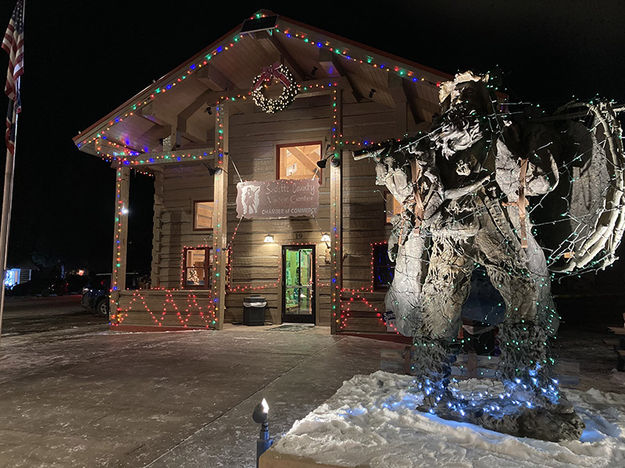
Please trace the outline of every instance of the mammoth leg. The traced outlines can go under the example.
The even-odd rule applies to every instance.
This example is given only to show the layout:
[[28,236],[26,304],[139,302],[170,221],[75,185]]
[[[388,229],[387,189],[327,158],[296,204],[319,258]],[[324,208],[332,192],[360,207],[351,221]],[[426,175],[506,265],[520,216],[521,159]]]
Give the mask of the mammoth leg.
[[434,238],[428,273],[424,283],[422,296],[423,300],[423,335],[446,342],[452,342],[456,337],[461,325],[461,308],[469,293],[471,275],[474,266],[472,240],[457,240],[446,238]]
[[414,337],[418,332],[422,323],[421,303],[422,297],[421,291],[424,275],[424,238],[414,231],[409,235],[404,244],[399,247],[397,257],[395,261],[395,268],[393,280],[385,299],[386,310],[394,313],[397,331],[405,336]]
[[473,250],[467,241],[447,238],[434,238],[428,273],[423,286],[421,306],[422,314],[422,322],[419,332],[415,337],[411,355],[411,373],[417,377],[418,387],[422,388],[426,395],[423,408],[431,408],[448,396],[447,388],[454,358],[450,351],[449,346],[455,339],[461,325],[461,308],[469,293],[471,272],[473,268],[473,261],[466,254]]
[[476,247],[479,251],[479,256],[487,271],[490,281],[502,296],[506,305],[506,314],[501,328],[500,339],[502,351],[500,370],[502,380],[507,383],[521,382],[539,392],[540,382],[547,383],[552,360],[548,356],[548,339],[558,325],[552,326],[555,309],[551,298],[549,277],[542,252],[533,237],[528,234],[528,249],[523,249],[515,238],[505,239],[495,227],[488,225],[488,220],[482,219],[483,227],[476,237]]

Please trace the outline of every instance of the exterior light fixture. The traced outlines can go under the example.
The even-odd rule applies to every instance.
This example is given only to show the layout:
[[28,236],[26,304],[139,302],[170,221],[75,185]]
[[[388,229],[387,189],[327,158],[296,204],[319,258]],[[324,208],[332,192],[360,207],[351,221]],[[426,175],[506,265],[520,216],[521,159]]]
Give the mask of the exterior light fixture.
[[208,163],[203,163],[203,164],[207,169],[209,173],[209,175],[213,176],[221,173],[223,169],[220,167],[212,167],[207,164]]
[[274,441],[269,437],[268,422],[268,413],[269,407],[266,400],[263,398],[262,402],[255,407],[252,417],[255,423],[261,424],[260,434],[257,443],[256,466],[259,467],[259,461],[260,457],[265,451],[271,447]]
[[121,214],[123,215],[127,215],[129,213],[129,209],[124,206],[121,209]]
[[331,240],[331,239],[328,233],[323,233],[321,237],[321,242],[323,242],[326,244],[327,248],[330,248],[329,242],[330,244]]
[[331,159],[331,162],[332,166],[337,167],[341,166],[340,165],[340,159],[337,152],[336,154],[331,154],[320,160],[316,162],[317,166],[322,169],[326,167],[328,159]]
[[274,238],[272,234],[267,234],[264,239],[264,242],[267,243],[272,243],[274,242]]

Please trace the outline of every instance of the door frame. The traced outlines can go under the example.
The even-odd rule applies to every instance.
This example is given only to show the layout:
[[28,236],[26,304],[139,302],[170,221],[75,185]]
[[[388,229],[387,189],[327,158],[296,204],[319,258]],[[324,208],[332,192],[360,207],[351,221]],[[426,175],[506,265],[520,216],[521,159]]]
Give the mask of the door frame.
[[[282,270],[281,293],[282,298],[281,303],[281,322],[308,323],[316,324],[316,304],[317,300],[316,291],[316,271],[317,267],[316,262],[316,244],[283,244],[281,250],[281,262]],[[312,262],[311,267],[312,279],[312,283],[310,288],[311,292],[311,305],[312,315],[302,315],[286,314],[286,296],[285,292],[286,286],[286,250],[289,249],[312,249]]]

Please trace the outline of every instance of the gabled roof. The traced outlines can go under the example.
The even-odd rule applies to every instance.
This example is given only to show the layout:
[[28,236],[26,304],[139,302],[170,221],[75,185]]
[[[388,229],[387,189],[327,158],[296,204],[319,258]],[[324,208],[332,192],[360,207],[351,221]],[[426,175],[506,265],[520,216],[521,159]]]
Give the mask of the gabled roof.
[[[447,74],[285,17],[279,15],[275,28],[242,34],[240,25],[140,92],[73,138],[79,150],[111,160],[124,159],[142,154],[162,151],[162,140],[176,128],[180,136],[179,146],[183,148],[204,147],[211,143],[213,119],[208,118],[209,107],[225,97],[236,103],[245,103],[249,95],[252,79],[267,65],[282,60],[293,72],[299,83],[314,83],[342,79],[348,83],[355,101],[370,100],[394,107],[395,100],[389,84],[393,80],[408,102],[415,121],[429,120],[438,109],[438,83],[452,77]],[[260,19],[275,15],[268,11],[259,11],[249,19]]]

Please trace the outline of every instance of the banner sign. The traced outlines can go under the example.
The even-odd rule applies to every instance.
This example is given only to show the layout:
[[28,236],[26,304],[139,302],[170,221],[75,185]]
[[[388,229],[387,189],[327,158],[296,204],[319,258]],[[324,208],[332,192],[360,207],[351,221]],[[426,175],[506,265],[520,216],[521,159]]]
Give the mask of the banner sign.
[[250,181],[237,183],[237,197],[236,201],[237,217],[242,218],[284,218],[302,216],[315,217],[319,206],[319,181],[316,179],[292,180]]

